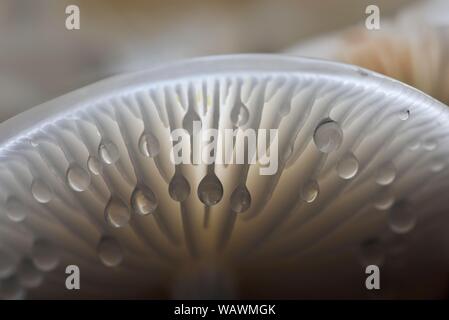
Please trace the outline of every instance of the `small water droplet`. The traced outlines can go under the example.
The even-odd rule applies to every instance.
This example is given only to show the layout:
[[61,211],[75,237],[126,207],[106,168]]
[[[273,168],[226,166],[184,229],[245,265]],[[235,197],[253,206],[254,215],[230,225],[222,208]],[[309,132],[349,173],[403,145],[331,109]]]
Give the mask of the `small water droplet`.
[[59,258],[55,247],[49,242],[46,240],[40,239],[35,241],[33,245],[31,254],[32,260],[34,264],[39,270],[46,271],[50,271],[54,269],[58,266],[59,262]]
[[105,217],[107,222],[113,227],[118,228],[126,226],[129,222],[131,216],[128,208],[122,200],[116,197],[111,197],[105,209]]
[[424,150],[425,149],[429,151],[436,149],[436,148],[438,144],[437,140],[433,138],[427,138],[423,143]]
[[12,274],[14,273],[16,265],[16,261],[13,256],[5,252],[1,251],[0,252],[0,279],[6,278]]
[[79,192],[85,191],[89,186],[91,182],[91,178],[88,172],[80,166],[76,164],[72,165],[71,165],[67,171],[66,179],[68,184],[71,188],[73,190]]
[[359,163],[357,159],[352,153],[348,153],[340,160],[336,167],[338,174],[342,179],[346,179],[347,180],[352,178],[357,174],[359,167]]
[[371,238],[362,242],[360,248],[360,260],[362,265],[374,265],[381,266],[385,258],[385,251],[384,247],[379,239],[375,238]]
[[338,123],[329,119],[320,123],[315,130],[313,137],[315,144],[320,151],[324,153],[329,153],[339,148],[341,144],[343,137],[343,132],[338,124]]
[[106,236],[99,241],[97,248],[97,251],[100,259],[105,266],[111,267],[115,267],[121,264],[123,260],[123,253],[120,244],[113,238]]
[[10,276],[9,278],[1,280],[0,283],[0,300],[20,300],[25,298],[26,292],[20,285],[16,276]]
[[144,132],[141,136],[139,140],[139,149],[142,154],[147,157],[151,157],[152,158],[158,155],[160,151],[160,145],[158,140],[152,133],[148,132]]
[[146,215],[154,212],[158,206],[158,203],[155,195],[150,188],[143,187],[136,188],[133,192],[131,199],[131,205],[134,212],[140,215]]
[[37,269],[34,265],[30,259],[24,259],[19,265],[17,271],[17,275],[20,285],[26,288],[35,288],[41,285],[43,281],[43,273]]
[[389,162],[380,167],[377,171],[376,178],[376,183],[380,185],[385,186],[391,184],[394,180],[396,176],[396,169],[393,163]]
[[19,201],[16,197],[12,196],[7,199],[5,206],[6,212],[6,214],[10,220],[15,222],[19,222],[23,221],[26,217],[28,213],[28,211],[21,201]]
[[374,203],[375,208],[376,208],[379,210],[387,210],[391,208],[393,206],[394,202],[395,201],[393,196],[387,192],[380,192],[377,196]]
[[304,184],[300,192],[301,199],[308,203],[315,201],[319,194],[319,187],[318,183],[314,180],[310,180]]
[[220,181],[217,176],[213,173],[208,173],[201,181],[198,187],[197,193],[200,200],[203,203],[207,206],[212,206],[218,203],[221,199],[223,195],[223,187]]
[[231,115],[230,115],[232,123],[237,127],[240,127],[244,125],[248,122],[249,118],[249,111],[247,107],[242,103],[239,105],[235,106],[231,112]]
[[100,144],[99,148],[99,152],[98,150],[101,159],[107,164],[112,164],[116,162],[119,158],[120,155],[117,146],[111,141],[104,141]]
[[391,230],[396,233],[401,234],[407,233],[411,231],[415,227],[416,223],[416,215],[413,209],[404,201],[402,201],[397,203],[389,213],[388,216],[388,223]]
[[42,180],[38,178],[33,181],[31,187],[31,191],[33,196],[38,202],[43,203],[48,203],[53,197],[53,192],[51,188]]
[[230,205],[232,210],[237,213],[240,213],[245,211],[248,210],[251,204],[251,197],[250,193],[245,184],[241,184],[236,187],[231,196],[230,201]]
[[175,174],[172,178],[169,184],[169,194],[172,199],[179,202],[182,202],[187,199],[190,193],[190,186],[188,182],[185,177],[181,174],[179,173],[175,173]]
[[400,111],[398,115],[399,119],[403,121],[408,120],[410,115],[410,110],[406,109],[401,111]]
[[87,163],[88,168],[92,174],[97,175],[101,174],[100,173],[101,168],[101,164],[100,162],[96,157],[90,156]]

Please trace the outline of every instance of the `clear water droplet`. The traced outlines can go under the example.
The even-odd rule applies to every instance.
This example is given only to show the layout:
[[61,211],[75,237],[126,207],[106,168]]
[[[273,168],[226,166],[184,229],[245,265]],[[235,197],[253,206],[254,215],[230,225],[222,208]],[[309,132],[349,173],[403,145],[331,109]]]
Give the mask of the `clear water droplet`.
[[220,181],[217,176],[213,173],[209,173],[200,181],[197,192],[199,199],[203,203],[207,206],[212,206],[218,203],[221,199],[223,195],[223,187]]
[[104,236],[99,242],[97,248],[98,255],[103,264],[108,267],[115,267],[121,264],[123,260],[123,253],[120,245],[115,239],[108,236]]
[[100,173],[101,168],[101,164],[99,160],[95,157],[91,156],[88,159],[87,164],[88,168],[91,173],[95,175],[99,175]]
[[54,269],[58,266],[59,262],[59,257],[56,248],[49,242],[46,240],[40,239],[35,241],[33,245],[32,250],[31,257],[34,264],[39,270],[44,271],[50,271]]
[[26,288],[35,288],[41,285],[44,277],[42,272],[37,269],[34,265],[30,259],[24,259],[19,265],[17,271],[17,275],[20,285]]
[[319,187],[318,183],[314,180],[310,180],[305,183],[301,189],[300,194],[301,199],[308,203],[315,201],[319,194]]
[[0,300],[20,300],[25,298],[26,292],[23,287],[21,287],[16,276],[10,276],[9,278],[1,280],[0,283]]
[[398,234],[404,234],[409,232],[415,227],[416,223],[416,215],[413,209],[404,201],[402,201],[397,203],[389,213],[388,216],[388,222],[390,229],[394,232]]
[[139,149],[142,154],[147,157],[151,157],[152,158],[158,155],[160,151],[160,145],[158,140],[153,134],[148,132],[144,132],[141,136],[139,140]]
[[343,179],[347,179],[345,180],[351,179],[357,174],[359,167],[359,163],[357,159],[352,153],[348,153],[339,161],[336,168],[338,175]]
[[72,164],[67,171],[66,178],[68,184],[72,190],[79,192],[85,191],[90,186],[91,180],[90,174],[84,169],[80,166],[76,164]]
[[179,202],[182,202],[186,200],[190,194],[190,186],[188,182],[185,177],[181,174],[179,173],[175,173],[175,174],[172,178],[169,184],[169,194],[172,199]]
[[13,256],[5,252],[1,251],[0,252],[0,279],[6,278],[12,274],[14,273],[16,265],[16,261]]
[[107,222],[113,227],[118,228],[126,226],[128,224],[131,217],[129,210],[125,203],[120,199],[116,197],[112,197],[106,206],[105,211],[105,217]]
[[400,111],[398,115],[399,119],[403,121],[408,120],[410,115],[410,110],[406,109],[405,109],[401,111]]
[[116,162],[119,158],[120,156],[119,151],[116,145],[111,141],[104,141],[100,144],[99,148],[99,152],[98,150],[101,159],[107,164],[112,164]]
[[53,192],[52,190],[43,180],[39,179],[35,179],[32,183],[31,187],[31,191],[33,196],[36,200],[37,201],[41,203],[48,203],[53,197]]
[[142,186],[136,188],[133,192],[131,199],[131,205],[134,212],[140,215],[145,215],[150,214],[154,212],[158,206],[158,202],[156,197],[152,190],[146,187]]
[[28,211],[27,209],[20,200],[13,196],[12,196],[7,199],[6,204],[5,203],[6,214],[10,220],[16,222],[20,222],[24,220],[27,217]]
[[240,127],[244,125],[248,122],[249,118],[249,111],[247,107],[242,103],[241,102],[240,106],[238,105],[231,110],[231,115],[230,115],[232,123],[237,127]]
[[239,184],[235,189],[231,195],[230,201],[230,205],[232,210],[237,213],[240,213],[245,211],[248,210],[251,204],[251,197],[250,193],[245,184]]
[[390,209],[393,205],[395,201],[393,196],[387,192],[380,192],[377,196],[374,203],[375,208],[379,210],[386,210]]
[[385,186],[390,184],[395,180],[396,174],[396,169],[393,163],[389,162],[380,167],[377,171],[376,178],[376,183],[380,185]]
[[425,149],[429,151],[436,149],[438,143],[437,139],[431,138],[427,138],[423,143],[424,150]]
[[328,119],[320,123],[315,130],[313,137],[315,144],[320,151],[324,153],[329,153],[338,149],[342,142],[343,138],[343,132],[337,122]]
[[385,249],[381,241],[377,238],[371,238],[362,242],[360,248],[360,260],[362,265],[374,265],[381,266],[385,258]]

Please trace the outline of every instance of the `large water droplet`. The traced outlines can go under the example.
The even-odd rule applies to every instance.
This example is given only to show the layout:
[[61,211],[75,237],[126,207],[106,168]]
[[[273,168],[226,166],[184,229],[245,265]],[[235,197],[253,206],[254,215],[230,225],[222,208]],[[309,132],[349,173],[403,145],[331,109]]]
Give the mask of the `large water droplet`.
[[116,162],[119,158],[120,155],[117,146],[111,141],[104,141],[100,144],[99,149],[99,151],[98,151],[101,158],[106,164],[112,164]]
[[208,173],[201,181],[198,187],[197,193],[200,200],[203,203],[207,206],[212,206],[218,203],[221,199],[223,195],[223,187],[220,181],[217,176],[213,173]]
[[139,149],[142,154],[147,157],[154,157],[158,155],[160,151],[160,145],[158,140],[152,133],[148,132],[144,132],[141,136],[139,140]]
[[318,197],[319,193],[319,187],[318,183],[314,180],[310,180],[305,183],[301,189],[300,194],[301,199],[308,203],[312,202]]
[[320,123],[315,130],[313,137],[315,144],[320,151],[324,153],[329,153],[339,148],[341,144],[343,137],[343,132],[339,125],[335,121],[327,120]]
[[377,171],[376,178],[376,182],[380,185],[385,186],[391,184],[394,180],[396,176],[396,169],[393,163],[389,162],[380,167]]
[[157,199],[155,195],[152,190],[146,187],[141,186],[136,188],[133,192],[131,199],[131,205],[134,212],[140,215],[146,215],[154,212],[158,205]]
[[230,116],[232,122],[236,127],[240,127],[244,125],[248,122],[249,118],[249,111],[247,107],[242,103],[239,107],[238,105],[232,109],[231,114]]
[[16,265],[16,261],[12,255],[5,253],[7,252],[0,251],[0,279],[6,278],[7,277],[14,273]]
[[437,139],[433,138],[427,138],[423,143],[424,150],[425,149],[429,151],[436,149],[438,143]]
[[26,217],[28,213],[28,211],[21,201],[19,201],[16,197],[12,196],[7,199],[5,207],[6,211],[6,215],[7,215],[9,219],[15,222],[19,222],[23,221]]
[[339,161],[336,168],[337,170],[338,175],[343,179],[347,180],[352,178],[357,174],[359,166],[359,163],[357,159],[352,153],[348,153]]
[[55,247],[49,242],[47,240],[39,239],[33,244],[31,256],[34,264],[39,270],[46,271],[50,271],[56,268],[59,263],[59,259],[57,251]]
[[113,227],[118,228],[126,226],[129,222],[131,216],[128,208],[122,200],[116,197],[111,197],[105,209],[105,217],[107,222]]
[[31,187],[31,191],[33,196],[38,202],[43,203],[47,203],[51,200],[53,196],[53,192],[52,190],[43,180],[39,179],[35,179],[32,183]]
[[396,233],[401,234],[407,233],[411,231],[415,227],[416,223],[416,215],[414,211],[405,201],[401,201],[393,207],[393,209],[389,212],[388,217],[388,223],[391,230]]
[[20,285],[26,288],[35,288],[41,285],[43,281],[43,273],[37,269],[34,265],[30,259],[24,259],[19,265],[17,271],[17,275]]
[[383,263],[385,256],[385,251],[384,247],[379,239],[375,238],[371,238],[366,240],[361,243],[360,252],[360,259],[362,265],[375,265],[379,266]]
[[172,199],[179,202],[182,202],[187,199],[190,193],[190,186],[188,182],[185,177],[181,174],[179,173],[175,173],[175,174],[172,178],[169,184],[169,194]]
[[376,208],[379,210],[387,210],[391,208],[392,207],[394,203],[394,199],[393,195],[392,195],[387,192],[380,192],[377,196],[374,203],[375,208]]
[[251,197],[250,193],[245,184],[239,184],[235,189],[231,195],[230,201],[230,205],[232,210],[237,213],[240,213],[245,211],[250,208],[251,202]]
[[123,260],[123,253],[120,244],[113,238],[105,236],[100,241],[97,247],[97,250],[99,257],[103,264],[109,267],[115,267],[121,264]]
[[12,276],[10,278],[4,279],[0,281],[0,300],[20,300],[25,298],[26,292],[20,285],[17,278],[18,277]]
[[91,173],[95,175],[99,175],[100,173],[101,168],[101,164],[99,160],[95,157],[91,156],[88,159],[87,164],[88,168]]
[[89,186],[91,182],[91,178],[89,173],[80,166],[76,164],[72,165],[71,165],[67,171],[66,179],[68,184],[71,188],[73,190],[79,192],[85,191]]

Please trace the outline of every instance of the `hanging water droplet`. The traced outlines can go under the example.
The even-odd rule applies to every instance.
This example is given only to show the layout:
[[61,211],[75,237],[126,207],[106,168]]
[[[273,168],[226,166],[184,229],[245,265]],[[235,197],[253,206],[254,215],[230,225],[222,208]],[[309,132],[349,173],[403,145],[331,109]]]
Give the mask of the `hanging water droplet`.
[[91,173],[95,175],[99,175],[100,173],[101,168],[101,164],[99,160],[95,157],[91,156],[88,159],[87,164],[88,168]]
[[0,279],[3,279],[9,276],[14,273],[16,265],[16,261],[14,257],[6,252],[0,251]]
[[179,202],[182,202],[187,199],[190,193],[190,186],[188,182],[183,175],[179,173],[175,173],[175,174],[172,178],[169,184],[169,194],[172,199]]
[[394,197],[390,194],[387,192],[380,192],[377,196],[374,203],[375,208],[376,208],[379,210],[387,210],[391,208],[393,206],[394,202]]
[[315,201],[319,194],[319,187],[318,183],[314,180],[310,180],[305,183],[301,189],[300,194],[301,199],[308,203]]
[[43,203],[47,203],[51,200],[53,196],[53,192],[49,186],[42,180],[38,178],[33,181],[31,187],[31,191],[33,196],[38,202]]
[[408,120],[410,115],[410,110],[406,109],[405,109],[401,111],[400,111],[398,115],[399,119],[403,121]]
[[390,229],[394,232],[399,234],[403,234],[411,231],[415,227],[416,223],[416,215],[414,211],[405,201],[401,201],[393,207],[393,209],[389,212],[388,217],[388,222]]
[[147,157],[151,157],[152,158],[158,155],[160,151],[160,145],[158,140],[152,133],[148,132],[144,132],[141,136],[139,140],[139,149],[142,154]]
[[436,149],[436,148],[438,144],[437,140],[433,138],[427,138],[423,143],[424,150],[425,149],[429,151]]
[[19,201],[16,197],[12,196],[7,199],[5,207],[6,211],[6,214],[10,220],[15,222],[19,222],[23,221],[26,217],[28,213],[28,211],[21,201]]
[[89,186],[91,182],[91,178],[88,172],[80,166],[76,164],[72,164],[67,171],[66,178],[68,184],[71,188],[73,190],[79,192],[85,191]]
[[339,125],[334,121],[329,119],[320,123],[315,130],[313,137],[315,144],[320,151],[324,153],[329,153],[339,148],[341,144],[343,137],[343,132]]
[[107,222],[113,227],[118,228],[126,226],[129,222],[131,216],[128,208],[122,200],[116,197],[111,197],[105,209],[105,217]]
[[360,248],[360,260],[362,265],[374,265],[381,266],[385,258],[385,251],[384,247],[381,242],[378,238],[371,238],[362,242]]
[[239,184],[233,192],[230,199],[230,206],[233,211],[237,213],[240,213],[245,211],[248,210],[251,204],[251,197],[250,193],[245,184]]
[[249,118],[249,111],[247,107],[242,103],[240,105],[236,105],[232,110],[230,115],[232,123],[237,127],[240,127],[244,125],[248,122]]
[[41,285],[43,281],[43,273],[37,269],[34,265],[30,259],[24,259],[19,265],[17,271],[17,275],[20,285],[26,288],[35,288]]
[[50,271],[54,269],[58,266],[59,262],[59,258],[55,247],[49,242],[46,240],[40,239],[35,241],[33,245],[31,254],[32,260],[34,264],[39,270],[46,271]]
[[343,179],[347,180],[352,178],[357,174],[359,167],[359,163],[357,159],[352,153],[348,153],[339,161],[336,168],[337,170],[338,175]]
[[223,195],[223,187],[220,181],[217,176],[213,173],[208,173],[201,181],[198,187],[197,193],[200,200],[203,203],[207,206],[212,206],[218,203],[221,199]]
[[158,203],[155,195],[150,188],[143,187],[136,187],[131,197],[131,205],[134,212],[140,215],[146,215],[152,213],[157,209]]
[[111,141],[104,141],[100,144],[99,148],[99,152],[98,150],[101,159],[107,164],[112,164],[116,162],[119,158],[120,155],[117,146]]
[[20,300],[25,298],[26,292],[20,285],[16,276],[10,276],[9,278],[1,280],[0,283],[0,300]]
[[123,253],[120,244],[113,238],[106,236],[99,241],[97,248],[97,251],[100,259],[105,266],[111,267],[115,267],[121,264],[123,260]]
[[377,170],[376,179],[377,184],[384,186],[391,184],[394,180],[396,176],[396,169],[393,163],[389,162],[383,165]]

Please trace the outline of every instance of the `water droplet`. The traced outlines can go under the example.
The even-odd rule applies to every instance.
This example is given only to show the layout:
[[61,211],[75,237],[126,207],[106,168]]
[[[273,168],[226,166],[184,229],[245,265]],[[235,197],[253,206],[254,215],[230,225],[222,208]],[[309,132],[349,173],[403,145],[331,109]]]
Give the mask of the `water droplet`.
[[357,159],[356,158],[352,153],[347,153],[339,162],[336,168],[339,176],[343,179],[350,179],[354,177],[357,173],[359,168],[359,164]]
[[26,207],[17,198],[13,196],[12,196],[7,199],[5,207],[6,211],[6,214],[10,220],[15,222],[19,222],[23,221],[26,217],[28,213],[28,211]]
[[313,202],[318,196],[319,194],[319,187],[318,183],[314,180],[310,180],[304,184],[300,192],[301,199],[309,203]]
[[442,159],[434,159],[431,164],[431,171],[434,172],[439,172],[443,170],[445,166],[444,160]]
[[70,166],[67,172],[66,179],[68,184],[74,191],[81,192],[87,190],[91,182],[91,178],[88,172],[85,170],[80,166],[76,164],[75,164],[71,166]]
[[393,206],[394,202],[395,201],[393,196],[387,192],[380,192],[377,196],[374,203],[375,208],[376,208],[379,210],[387,210],[391,208]]
[[0,279],[6,278],[7,277],[14,273],[16,265],[16,262],[13,256],[2,251],[0,251]]
[[122,200],[116,197],[111,197],[105,209],[105,217],[107,222],[112,226],[116,228],[124,227],[128,224],[131,217],[130,213],[128,208]]
[[236,105],[231,112],[230,118],[231,117],[232,122],[235,126],[240,127],[244,125],[248,122],[249,118],[249,111],[247,107],[242,103],[240,105]]
[[313,137],[315,144],[320,151],[324,153],[329,153],[339,148],[341,144],[343,137],[343,132],[338,124],[334,121],[328,119],[320,123],[315,130]]
[[438,144],[437,140],[432,138],[427,138],[423,143],[424,150],[425,149],[429,151],[436,149],[436,148]]
[[144,132],[141,136],[139,140],[139,149],[142,154],[147,157],[151,157],[152,158],[158,155],[160,151],[160,146],[159,142],[155,136],[151,133],[147,132],[147,133]]
[[20,285],[26,288],[35,288],[41,285],[43,281],[43,273],[37,269],[34,265],[30,259],[24,259],[19,265],[17,271],[17,275]]
[[10,278],[4,279],[0,281],[0,300],[20,300],[25,298],[26,292],[20,285],[16,277],[15,276],[11,276]]
[[179,202],[182,202],[187,199],[190,193],[190,186],[188,182],[185,177],[181,174],[179,173],[175,173],[175,174],[172,178],[169,184],[169,194],[172,199]]
[[105,235],[100,241],[97,247],[97,251],[100,259],[105,266],[111,267],[115,267],[121,264],[123,260],[123,253],[120,244],[114,239]]
[[87,164],[88,168],[92,174],[97,175],[101,174],[100,173],[101,168],[101,164],[99,160],[95,157],[91,156],[88,159]]
[[107,164],[112,164],[116,162],[119,158],[120,155],[117,147],[113,142],[109,141],[104,141],[100,144],[99,149],[99,154],[102,160]]
[[375,238],[371,238],[362,242],[360,248],[360,258],[362,265],[374,265],[381,266],[385,258],[385,252],[384,247],[379,239]]
[[212,206],[218,203],[221,199],[223,195],[223,187],[220,181],[214,173],[208,173],[201,181],[198,187],[197,193],[200,200],[203,203],[207,206]]
[[416,216],[413,209],[404,201],[401,201],[393,207],[393,209],[389,212],[388,217],[388,222],[390,229],[394,232],[399,234],[403,234],[411,231],[415,227],[416,223]]
[[51,189],[43,180],[39,179],[35,179],[32,184],[31,187],[31,191],[33,195],[33,196],[38,202],[43,203],[47,203],[51,200],[53,196],[53,192]]
[[377,184],[384,186],[391,184],[394,180],[396,176],[396,169],[393,163],[389,162],[383,165],[377,170],[376,179]]
[[409,148],[408,146],[409,150],[413,151],[418,149],[420,146],[421,145],[419,141],[412,141],[414,142],[410,143]]
[[131,199],[131,205],[134,212],[140,215],[146,215],[152,213],[157,209],[158,203],[155,195],[150,188],[143,187],[136,188],[133,192]]
[[233,192],[230,199],[230,204],[231,208],[234,212],[239,213],[246,211],[250,207],[251,203],[251,197],[250,193],[245,184],[239,184]]
[[401,111],[400,111],[398,115],[399,119],[404,121],[408,119],[409,119],[410,114],[410,110],[406,109]]
[[47,240],[39,239],[33,244],[31,256],[34,264],[39,270],[46,271],[50,271],[54,269],[58,266],[59,262],[59,258],[55,247],[49,242]]

